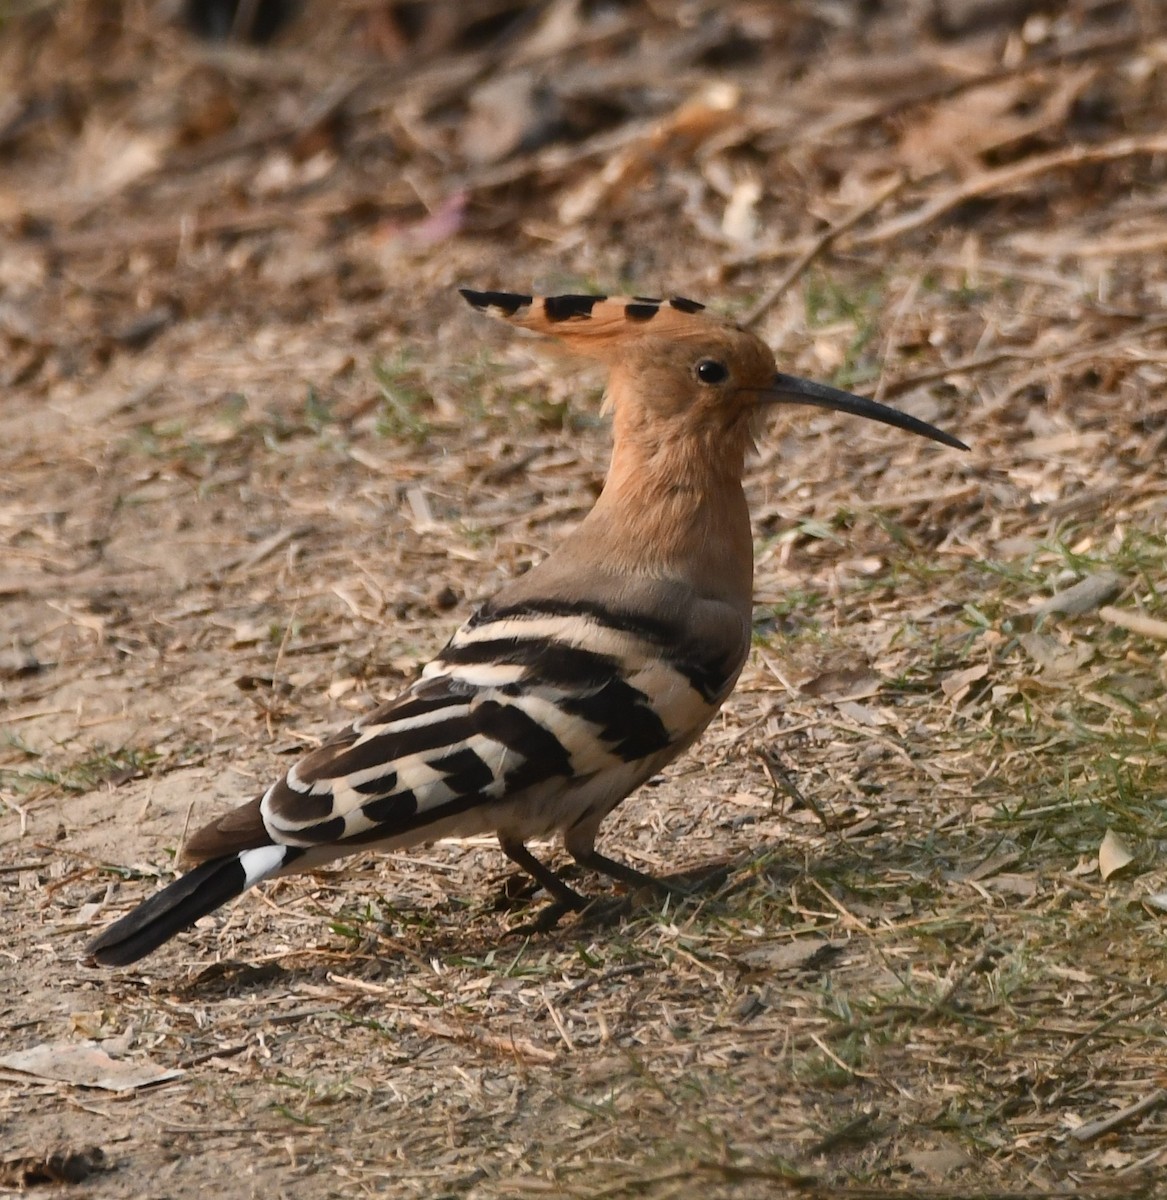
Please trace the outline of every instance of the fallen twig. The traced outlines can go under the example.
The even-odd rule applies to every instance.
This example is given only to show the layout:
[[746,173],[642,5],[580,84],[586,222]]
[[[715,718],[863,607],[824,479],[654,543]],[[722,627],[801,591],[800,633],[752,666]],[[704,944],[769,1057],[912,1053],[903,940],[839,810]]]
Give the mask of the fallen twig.
[[1088,1122],[1071,1131],[1068,1136],[1072,1140],[1083,1143],[1092,1141],[1124,1125],[1153,1111],[1167,1103],[1167,1090],[1158,1089],[1132,1104],[1106,1116]]
[[827,229],[794,261],[779,280],[754,306],[745,316],[741,324],[748,328],[754,326],[780,299],[817,258],[822,254],[842,235],[852,229],[905,185],[906,177],[898,175],[891,181],[838,222]]
[[1113,1014],[1087,1031],[1072,1043],[1060,1060],[1062,1064],[1085,1048],[1094,1038],[1120,1022],[1137,1018],[1167,1003],[1167,989],[1164,989],[1147,1001],[1131,1010]]
[[1025,183],[1039,176],[1061,168],[1113,161],[1144,154],[1159,154],[1167,152],[1167,135],[1159,134],[1146,137],[1125,137],[1099,146],[1078,146],[1034,156],[1016,163],[977,174],[931,199],[913,211],[891,220],[873,230],[855,238],[855,246],[878,245],[928,225],[944,214],[968,201]]
[[1160,640],[1167,640],[1167,621],[1151,617],[1141,613],[1116,608],[1108,605],[1099,609],[1098,614],[1101,618],[1111,624],[1140,635]]

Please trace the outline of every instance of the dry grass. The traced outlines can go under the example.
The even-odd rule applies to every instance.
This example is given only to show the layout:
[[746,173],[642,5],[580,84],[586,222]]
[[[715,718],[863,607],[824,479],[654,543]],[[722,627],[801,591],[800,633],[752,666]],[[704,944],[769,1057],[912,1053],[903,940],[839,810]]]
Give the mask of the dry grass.
[[[111,1056],[186,1069],[180,1081],[116,1095],[0,1071],[0,1187],[33,1181],[51,1150],[104,1149],[84,1195],[648,1196],[1021,1196],[1150,1194],[1165,1162],[1164,909],[1167,490],[1164,28],[1153,4],[1053,3],[1015,27],[992,4],[938,4],[934,21],[852,5],[471,5],[416,32],[373,3],[313,6],[268,49],[210,48],[161,23],[151,4],[50,3],[0,26],[0,342],[4,742],[0,754],[1,1019],[5,1050],[98,1038]],[[184,826],[245,796],[291,755],[401,683],[482,596],[544,554],[589,505],[606,461],[596,379],[477,324],[452,295],[455,285],[691,293],[756,321],[793,371],[872,391],[962,434],[971,456],[803,411],[774,422],[750,485],[757,538],[757,649],[725,714],[692,754],[621,807],[604,838],[646,871],[705,873],[706,885],[682,903],[634,896],[624,911],[529,939],[500,854],[484,841],[366,860],[254,893],[132,971],[108,974],[76,964],[83,937],[167,875]],[[1133,862],[1103,881],[1097,851],[1108,829],[1133,849]]]

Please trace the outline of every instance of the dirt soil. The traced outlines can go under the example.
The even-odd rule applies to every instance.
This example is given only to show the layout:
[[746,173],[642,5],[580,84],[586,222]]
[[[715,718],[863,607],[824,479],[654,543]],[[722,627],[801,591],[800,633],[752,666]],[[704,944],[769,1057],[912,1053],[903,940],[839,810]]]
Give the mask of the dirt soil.
[[[308,1],[265,42],[247,39],[286,4],[243,5],[228,40],[200,37],[180,17],[216,5],[36,0],[0,6],[0,885],[0,1192],[48,1186],[74,1197],[632,1197],[1153,1195],[1167,1170],[1167,868],[1158,856],[1167,841],[1167,20],[1154,0],[706,3],[479,0],[457,5]],[[690,295],[758,329],[788,371],[879,396],[961,435],[966,455],[874,425],[805,409],[775,416],[749,478],[757,567],[755,648],[737,691],[697,748],[617,810],[600,844],[646,871],[699,881],[680,901],[577,881],[624,908],[533,936],[522,929],[542,905],[487,839],[369,857],[254,891],[130,970],[82,965],[85,939],[171,877],[183,832],[253,794],[302,751],[406,682],[480,600],[546,554],[591,505],[607,462],[599,376],[472,314],[455,287]]]

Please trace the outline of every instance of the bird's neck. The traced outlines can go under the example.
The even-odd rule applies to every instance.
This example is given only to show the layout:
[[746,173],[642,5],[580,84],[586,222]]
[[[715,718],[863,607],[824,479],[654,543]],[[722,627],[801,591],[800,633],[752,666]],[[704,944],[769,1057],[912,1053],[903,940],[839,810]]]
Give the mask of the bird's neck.
[[611,573],[647,576],[686,583],[705,597],[724,600],[748,617],[752,601],[753,551],[749,513],[740,481],[747,447],[719,444],[709,437],[681,437],[658,440],[635,436],[617,436],[607,480],[594,508],[570,540],[578,544],[573,549]]

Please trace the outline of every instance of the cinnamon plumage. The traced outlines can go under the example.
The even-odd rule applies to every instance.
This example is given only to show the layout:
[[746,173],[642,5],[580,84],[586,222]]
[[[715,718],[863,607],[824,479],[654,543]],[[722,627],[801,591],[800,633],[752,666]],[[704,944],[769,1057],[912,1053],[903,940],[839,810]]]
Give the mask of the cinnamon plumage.
[[650,884],[651,877],[595,849],[600,823],[622,800],[695,741],[730,694],[747,658],[751,632],[752,537],[742,478],[759,417],[774,403],[807,404],[864,416],[964,450],[963,443],[927,423],[867,399],[778,373],[772,351],[755,334],[709,316],[696,301],[567,295],[546,297],[462,290],[471,306],[559,340],[609,366],[608,400],[613,414],[613,452],[604,488],[591,512],[548,558],[503,588],[470,617],[412,686],[324,742],[257,797],[195,832],[183,849],[193,868],[93,938],[86,953],[103,966],[132,964],[199,919],[263,880],[316,867],[359,850],[405,848],[444,837],[495,834],[504,853],[543,886],[560,908],[580,908],[585,899],[528,849],[528,842],[558,836],[576,863],[630,885]]

